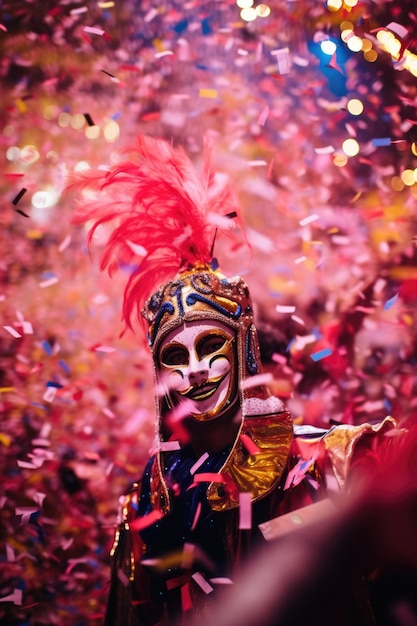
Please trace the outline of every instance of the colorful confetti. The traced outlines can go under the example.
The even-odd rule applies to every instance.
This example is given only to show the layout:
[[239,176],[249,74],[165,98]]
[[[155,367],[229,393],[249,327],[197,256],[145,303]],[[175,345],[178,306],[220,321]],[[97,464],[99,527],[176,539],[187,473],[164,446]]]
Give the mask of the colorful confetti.
[[[115,2],[55,2],[40,15],[38,2],[9,1],[0,25],[3,165],[0,186],[3,200],[0,216],[1,337],[0,391],[2,474],[2,559],[17,572],[0,590],[0,623],[19,624],[101,625],[109,576],[109,552],[116,523],[118,497],[140,475],[152,448],[172,453],[188,442],[183,424],[186,406],[172,412],[172,440],[154,443],[154,388],[151,360],[140,335],[123,334],[120,311],[123,277],[107,280],[85,248],[85,230],[72,226],[73,198],[61,195],[68,173],[106,167],[119,147],[126,145],[139,131],[179,143],[200,167],[203,143],[209,136],[217,169],[231,180],[241,208],[249,246],[233,247],[227,239],[213,241],[213,252],[224,275],[243,274],[252,294],[265,372],[248,380],[244,386],[267,385],[286,401],[297,422],[325,428],[339,422],[355,424],[383,418],[389,410],[397,420],[413,420],[417,322],[415,248],[417,179],[415,7],[410,1],[359,3],[330,10],[327,3],[297,2],[262,4],[246,22],[235,0],[226,0],[208,12],[204,2],[123,3],[123,12]],[[132,258],[122,260],[122,274],[139,263],[146,250],[132,247]],[[221,475],[198,474],[202,456],[193,467],[193,481],[221,481]],[[242,450],[256,459],[259,452],[255,442],[241,433]],[[229,579],[200,580],[196,572],[190,586],[231,584]],[[183,608],[190,609],[191,589],[182,581]],[[99,246],[105,227],[94,235]],[[199,507],[193,521],[194,529],[202,511]]]

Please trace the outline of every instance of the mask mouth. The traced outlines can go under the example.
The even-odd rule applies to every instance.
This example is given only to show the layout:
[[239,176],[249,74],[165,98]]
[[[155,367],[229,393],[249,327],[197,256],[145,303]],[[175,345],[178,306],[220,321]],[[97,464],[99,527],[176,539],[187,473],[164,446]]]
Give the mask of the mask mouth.
[[227,373],[220,377],[206,382],[200,385],[195,385],[191,386],[188,390],[184,392],[180,392],[181,396],[188,398],[195,401],[200,401],[205,400],[213,396],[216,392],[220,385],[229,373],[228,371]]

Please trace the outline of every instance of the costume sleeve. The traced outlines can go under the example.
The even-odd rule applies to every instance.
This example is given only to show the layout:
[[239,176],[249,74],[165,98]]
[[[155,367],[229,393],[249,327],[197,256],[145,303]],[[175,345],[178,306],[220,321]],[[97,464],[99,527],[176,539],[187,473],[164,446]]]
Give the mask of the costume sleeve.
[[140,563],[140,559],[143,551],[143,545],[139,533],[130,529],[129,524],[137,515],[137,502],[141,492],[141,483],[135,483],[129,493],[121,499],[119,515],[120,523],[116,531],[114,545],[111,552],[112,560],[110,586],[105,617],[104,626],[155,626],[161,622],[159,611],[151,598],[149,576]]

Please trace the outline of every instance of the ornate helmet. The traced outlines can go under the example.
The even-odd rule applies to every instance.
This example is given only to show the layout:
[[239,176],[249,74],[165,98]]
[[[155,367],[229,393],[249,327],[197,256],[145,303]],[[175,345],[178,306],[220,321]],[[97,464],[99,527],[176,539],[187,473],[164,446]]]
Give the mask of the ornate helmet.
[[[133,320],[140,321],[146,332],[153,357],[155,378],[158,383],[159,348],[167,335],[186,322],[205,321],[219,322],[232,330],[236,339],[237,374],[242,425],[249,405],[251,413],[262,414],[264,409],[255,406],[265,401],[269,395],[265,387],[252,385],[249,379],[260,373],[259,348],[248,287],[241,277],[226,278],[215,267],[216,263],[212,256],[214,240],[219,229],[237,240],[241,223],[237,205],[226,179],[212,171],[210,161],[211,146],[206,141],[202,173],[198,173],[183,150],[163,140],[139,135],[135,144],[120,153],[121,159],[106,170],[87,171],[76,175],[66,189],[78,192],[80,197],[73,221],[77,224],[92,222],[88,237],[89,246],[97,227],[111,224],[112,228],[101,257],[101,269],[112,273],[123,263],[134,267],[124,290],[123,318],[127,328],[133,329]],[[164,423],[167,407],[166,398],[157,396],[158,432],[162,446],[168,435]],[[286,455],[290,438],[289,417],[281,421]],[[279,413],[283,408],[275,403],[270,412]],[[163,482],[162,463],[159,459],[159,479]],[[282,473],[285,455],[281,454],[279,462]]]

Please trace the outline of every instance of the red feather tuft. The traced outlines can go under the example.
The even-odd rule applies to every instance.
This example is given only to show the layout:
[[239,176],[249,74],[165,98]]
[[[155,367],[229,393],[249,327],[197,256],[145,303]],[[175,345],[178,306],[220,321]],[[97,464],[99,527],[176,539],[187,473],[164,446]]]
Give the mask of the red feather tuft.
[[[66,190],[77,193],[78,200],[73,222],[79,225],[92,222],[88,235],[89,248],[98,227],[111,225],[111,233],[106,242],[102,253],[100,267],[111,274],[123,264],[137,264],[124,289],[123,318],[128,327],[132,328],[132,317],[135,310],[138,318],[146,299],[163,283],[173,279],[181,269],[199,264],[208,264],[212,259],[212,248],[217,228],[228,231],[238,223],[241,227],[237,205],[230,188],[224,179],[213,172],[211,166],[211,146],[205,145],[203,172],[199,176],[184,150],[160,139],[140,135],[133,147],[128,147],[120,153],[121,160],[107,169],[90,170],[72,175]],[[227,218],[227,214],[233,214],[238,219],[232,220]]]

